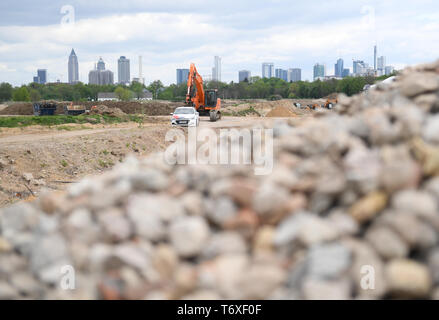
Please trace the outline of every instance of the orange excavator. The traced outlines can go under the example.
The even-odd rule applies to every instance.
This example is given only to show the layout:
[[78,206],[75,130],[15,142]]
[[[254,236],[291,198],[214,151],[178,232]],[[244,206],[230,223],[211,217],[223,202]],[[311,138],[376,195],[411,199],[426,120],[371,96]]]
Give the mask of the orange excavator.
[[189,106],[193,106],[199,113],[200,116],[209,116],[211,121],[213,122],[221,119],[221,100],[218,96],[218,90],[216,89],[204,90],[203,85],[203,80],[201,76],[197,71],[195,65],[191,62],[187,85],[186,104]]

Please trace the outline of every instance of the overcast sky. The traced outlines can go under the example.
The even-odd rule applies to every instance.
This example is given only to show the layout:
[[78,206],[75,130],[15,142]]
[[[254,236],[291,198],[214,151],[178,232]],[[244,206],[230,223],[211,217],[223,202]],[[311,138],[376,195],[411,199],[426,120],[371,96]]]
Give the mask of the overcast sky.
[[176,68],[188,68],[193,61],[202,75],[211,74],[214,54],[222,57],[222,81],[238,81],[238,70],[247,69],[254,75],[261,75],[261,62],[274,62],[276,68],[286,68],[298,67],[302,69],[302,79],[312,79],[312,66],[317,62],[326,64],[327,75],[334,74],[334,64],[338,57],[342,57],[346,67],[352,68],[352,58],[361,59],[373,66],[373,46],[377,42],[379,55],[386,56],[387,64],[400,68],[407,65],[436,60],[439,56],[439,2],[432,0],[329,1],[237,0],[208,1],[204,0],[127,0],[123,1],[95,0],[58,1],[50,0],[0,0],[0,82],[8,82],[18,85],[31,82],[38,68],[48,69],[49,81],[67,81],[67,63],[71,48],[75,49],[79,62],[80,80],[87,83],[89,72],[101,55],[108,69],[114,71],[117,80],[117,58],[123,54],[131,60],[131,77],[138,77],[138,56],[143,55],[143,71],[147,83],[160,78],[165,84],[176,83]]

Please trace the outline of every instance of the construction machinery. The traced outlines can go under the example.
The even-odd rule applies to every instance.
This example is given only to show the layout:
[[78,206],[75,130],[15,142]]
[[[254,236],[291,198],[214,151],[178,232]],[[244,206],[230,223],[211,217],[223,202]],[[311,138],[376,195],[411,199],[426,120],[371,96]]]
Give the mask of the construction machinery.
[[85,106],[77,105],[73,105],[73,102],[71,102],[70,105],[66,106],[64,106],[64,111],[65,115],[79,115],[85,113],[86,113],[86,108]]
[[53,102],[38,102],[33,104],[33,111],[35,116],[41,116],[54,115],[57,108],[57,104]]
[[337,98],[332,98],[334,99],[328,98],[324,104],[322,106],[323,108],[332,109],[338,102]]
[[191,62],[190,69],[187,84],[186,105],[194,107],[200,116],[209,116],[211,122],[221,119],[221,100],[218,96],[218,90],[216,89],[204,90],[203,85],[203,80],[201,76],[197,71],[195,65]]

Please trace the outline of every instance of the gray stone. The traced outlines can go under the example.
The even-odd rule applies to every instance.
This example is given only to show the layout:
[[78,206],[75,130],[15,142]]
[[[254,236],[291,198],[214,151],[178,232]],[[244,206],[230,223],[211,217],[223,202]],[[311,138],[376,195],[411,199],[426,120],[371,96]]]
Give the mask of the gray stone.
[[151,191],[155,192],[163,190],[168,186],[169,180],[167,176],[159,170],[151,168],[147,168],[130,176],[130,180],[134,188],[141,191]]
[[104,231],[108,236],[111,240],[120,241],[128,239],[131,235],[131,226],[129,222],[123,215],[122,211],[114,208],[100,214],[98,214],[98,218],[102,226]]
[[236,217],[238,213],[238,208],[230,198],[226,196],[221,196],[216,199],[206,200],[205,204],[206,206],[206,215],[211,221],[220,226],[223,226],[229,221]]
[[205,212],[205,201],[202,196],[197,192],[190,191],[182,195],[181,200],[181,202],[186,211],[189,215],[203,215]]
[[25,181],[27,182],[31,182],[34,178],[32,174],[33,173],[28,173],[24,172],[22,176]]
[[439,79],[438,75],[432,72],[426,72],[422,73],[418,72],[414,72],[406,75],[403,79],[404,79],[401,84],[401,93],[408,97],[412,97],[418,95],[422,93],[436,91],[439,87]]
[[329,222],[311,213],[304,212],[300,212],[290,216],[290,217],[284,220],[276,229],[274,237],[274,244],[277,246],[281,246],[286,245],[295,241],[299,241],[305,245],[308,246],[319,243],[336,239],[338,236],[338,232],[333,228]]
[[120,261],[129,266],[141,270],[145,269],[150,263],[150,257],[148,257],[146,252],[136,245],[131,243],[126,243],[115,246],[113,253],[113,256],[121,260]]
[[395,210],[409,213],[413,214],[430,223],[437,229],[439,226],[439,216],[438,205],[436,200],[432,195],[428,193],[423,191],[411,190],[402,190],[395,194],[392,199],[392,205]]
[[37,298],[43,293],[44,289],[43,285],[38,282],[33,276],[28,273],[22,272],[18,272],[20,273],[15,273],[11,275],[10,281],[13,287],[14,287],[22,294],[28,297]]
[[311,278],[305,280],[303,286],[303,298],[307,300],[346,300],[350,298],[350,290],[351,292],[350,282],[347,280],[324,280]]
[[436,248],[431,251],[428,256],[428,264],[432,277],[433,282],[437,285],[439,285],[439,248]]
[[160,240],[164,238],[166,234],[166,229],[165,225],[160,216],[160,212],[156,210],[149,211],[148,205],[148,201],[151,197],[139,196],[133,196],[128,200],[127,209],[127,214],[131,221],[134,227],[136,234],[145,238],[152,241],[156,241]]
[[427,119],[425,127],[423,129],[423,136],[428,142],[435,143],[435,144],[439,143],[439,115],[435,115],[433,116],[432,116]]
[[3,300],[10,300],[19,298],[19,294],[17,290],[7,283],[6,282],[0,281],[0,299]]
[[38,213],[30,204],[26,203],[21,203],[5,208],[0,211],[0,223],[3,237],[10,241],[17,233],[29,230],[31,230],[37,226],[39,222],[39,217]]
[[49,283],[53,283],[61,277],[60,266],[71,264],[70,263],[66,243],[63,237],[57,233],[48,235],[35,237],[30,256],[30,266],[33,273],[43,280],[45,280]]
[[199,277],[205,287],[208,283],[226,299],[238,299],[242,298],[241,288],[239,283],[248,268],[248,259],[247,255],[240,255],[235,254],[231,255],[226,255],[218,256],[214,261],[212,266],[208,265],[200,270]]
[[254,211],[263,217],[269,217],[283,212],[286,208],[286,204],[288,200],[288,196],[289,194],[287,190],[274,184],[263,184],[256,192],[253,197],[253,204],[252,206]]
[[399,258],[407,256],[409,250],[408,246],[400,236],[389,228],[381,227],[376,227],[371,229],[366,233],[365,237],[367,240],[384,259]]
[[338,243],[334,243],[330,244],[326,244],[316,245],[310,248],[307,258],[308,270],[308,274],[311,278],[326,279],[333,279],[338,277],[347,271],[351,262],[351,251],[345,246]]
[[210,235],[209,227],[203,218],[196,216],[192,216],[188,217],[181,217],[171,222],[169,230],[169,239],[179,255],[183,257],[190,257],[199,254],[208,240]]
[[283,269],[278,266],[274,264],[254,264],[244,273],[238,283],[243,299],[265,299],[277,288],[282,284],[286,277],[286,273]]
[[205,245],[204,250],[203,248],[202,256],[207,259],[210,259],[223,254],[244,254],[247,250],[247,246],[245,241],[241,235],[236,232],[227,231],[214,234]]

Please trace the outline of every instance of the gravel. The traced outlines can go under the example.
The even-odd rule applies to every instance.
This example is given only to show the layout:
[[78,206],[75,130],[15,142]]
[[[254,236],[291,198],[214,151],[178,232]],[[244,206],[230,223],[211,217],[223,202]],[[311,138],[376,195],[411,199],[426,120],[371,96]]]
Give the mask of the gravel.
[[[0,210],[0,299],[337,299],[437,299],[439,295],[439,137],[439,61],[430,64],[411,67],[402,71],[391,85],[380,86],[350,98],[340,93],[338,105],[331,111],[297,121],[287,119],[274,122],[274,166],[272,175],[255,176],[251,166],[169,166],[163,160],[163,153],[144,158],[129,157],[106,173],[80,181],[64,193],[45,193],[33,202],[16,204]],[[59,285],[65,275],[59,270],[67,265],[74,267],[75,290],[65,290]],[[32,181],[32,176],[22,176],[25,181]],[[0,168],[6,165],[2,159]]]

